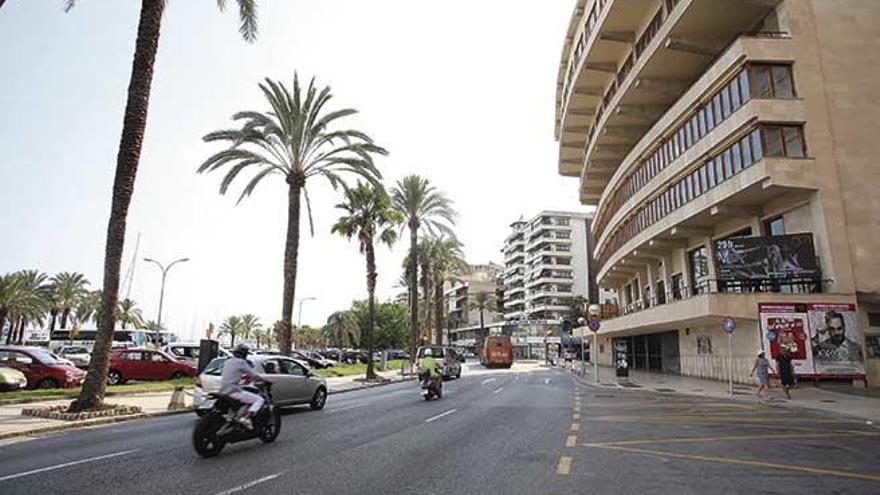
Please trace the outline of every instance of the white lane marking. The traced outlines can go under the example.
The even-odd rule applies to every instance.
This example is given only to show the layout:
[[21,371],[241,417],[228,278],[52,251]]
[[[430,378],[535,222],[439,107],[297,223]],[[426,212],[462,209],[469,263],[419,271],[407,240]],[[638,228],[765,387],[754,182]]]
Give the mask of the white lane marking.
[[493,394],[497,394],[502,391],[504,387],[501,387],[499,388],[494,391],[493,390]]
[[266,476],[246,483],[218,493],[215,495],[228,495],[239,492],[252,487],[258,484],[266,482],[279,477],[286,473],[289,470],[286,470],[281,472]]
[[432,417],[427,419],[425,422],[428,423],[434,421],[443,417],[454,413],[457,412],[457,409],[452,409],[450,410]]
[[485,384],[490,382],[495,381],[495,378],[490,378],[482,381],[481,384]]
[[552,380],[548,378],[547,377],[544,381],[545,384],[549,384],[551,381]]
[[80,464],[116,457],[136,452],[142,449],[134,449],[125,451],[89,458],[37,469],[16,474],[0,477],[0,481],[4,481],[44,472],[55,470]]

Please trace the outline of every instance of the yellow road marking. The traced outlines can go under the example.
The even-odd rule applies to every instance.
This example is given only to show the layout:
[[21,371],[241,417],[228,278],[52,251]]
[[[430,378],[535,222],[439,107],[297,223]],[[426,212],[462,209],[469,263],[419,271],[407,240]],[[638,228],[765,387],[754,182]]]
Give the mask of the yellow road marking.
[[575,414],[574,412],[572,419],[575,420],[579,420],[580,418],[580,414],[576,412]]
[[573,423],[571,426],[571,431],[579,431],[580,427],[579,423]]
[[750,440],[787,439],[798,439],[831,437],[852,436],[880,436],[880,432],[872,432],[850,431],[851,432],[817,433],[769,434],[755,435],[727,436],[703,437],[665,438],[658,438],[643,440],[634,440],[596,443],[588,443],[583,445],[591,447],[600,447],[649,444],[666,443],[705,443],[725,441]]
[[595,448],[614,450],[658,456],[705,461],[710,462],[745,465],[749,466],[794,471],[817,475],[828,475],[874,481],[880,481],[880,476],[851,472],[784,464],[774,463],[752,460],[703,455],[685,454],[665,451],[608,445],[603,446],[596,446]]
[[566,440],[565,445],[568,448],[572,448],[576,446],[577,442],[577,436],[575,435],[569,435]]
[[562,475],[569,475],[571,467],[572,458],[569,456],[562,456],[557,467],[557,474]]

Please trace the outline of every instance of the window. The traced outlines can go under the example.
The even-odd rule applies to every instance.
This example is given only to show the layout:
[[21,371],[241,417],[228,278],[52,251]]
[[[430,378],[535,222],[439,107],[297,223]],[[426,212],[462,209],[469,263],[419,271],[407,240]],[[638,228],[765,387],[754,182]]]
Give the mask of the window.
[[722,99],[720,93],[713,98],[712,103],[716,125],[720,124],[724,117],[722,113]]
[[715,122],[711,102],[705,106],[704,109],[705,118],[707,126],[707,130],[710,131],[715,128]]
[[682,274],[679,273],[672,276],[672,296],[673,300],[682,300],[682,291],[681,293],[682,285]]
[[753,87],[754,89],[752,93],[756,98],[791,98],[795,97],[791,66],[778,64],[774,65],[762,64],[755,64],[751,66]]
[[123,360],[136,361],[140,361],[144,360],[142,356],[142,352],[124,352],[121,357]]
[[715,187],[716,183],[714,163],[710,161],[704,166],[706,170],[707,176],[708,187],[711,188]]
[[728,87],[724,86],[721,90],[720,96],[721,95],[723,118],[724,119],[728,118],[731,113],[731,105],[729,92]]
[[160,353],[156,352],[152,352],[154,353],[148,353],[150,358],[149,360],[155,363],[161,363],[168,362],[168,360],[165,356]]
[[300,365],[292,360],[282,359],[280,362],[281,369],[281,373],[289,375],[304,376],[306,375],[305,369]]
[[771,71],[774,95],[777,98],[794,98],[794,93],[791,74],[791,66],[780,66],[772,66]]
[[723,164],[721,156],[717,156],[714,160],[714,164],[716,179],[719,184],[728,178],[724,174]]
[[694,197],[694,191],[692,179],[690,175],[685,178],[686,190],[686,201],[691,201]]
[[750,98],[750,90],[749,79],[747,70],[743,69],[739,75],[739,83],[742,103],[745,104]]
[[705,114],[702,108],[701,108],[697,115],[698,123],[698,131],[701,138],[706,135],[708,131],[706,125]]
[[268,359],[262,362],[262,367],[265,374],[281,374],[281,367],[278,359]]
[[785,155],[789,157],[803,157],[805,156],[801,129],[798,127],[784,127],[783,132],[785,148]]
[[785,150],[784,145],[782,128],[775,126],[766,126],[763,128],[764,146],[764,155],[771,157],[780,157],[785,155]]
[[690,273],[692,281],[692,294],[697,295],[707,292],[707,288],[704,283],[709,274],[708,271],[708,258],[706,246],[699,246],[701,247],[688,252],[688,257]]
[[723,164],[724,164],[725,178],[730,178],[733,174],[731,155],[730,149],[726,149],[722,154]]
[[753,160],[751,152],[751,141],[749,136],[745,136],[740,142],[742,151],[742,157],[743,167],[746,167],[752,163],[753,163]]
[[760,130],[756,129],[751,134],[752,155],[753,155],[754,162],[760,161],[763,157],[763,149],[760,136]]
[[742,104],[738,78],[737,80],[736,78],[731,81],[730,86],[731,103],[733,111],[737,110]]
[[707,191],[709,187],[708,185],[707,170],[708,168],[705,164],[700,167],[699,172],[699,178],[701,189],[703,192]]
[[785,235],[784,221],[782,215],[774,218],[769,219],[764,221],[765,234],[768,236],[774,236]]
[[739,173],[742,169],[742,157],[739,142],[732,144],[731,150],[733,169],[733,174]]
[[769,71],[766,70],[766,66],[753,66],[752,79],[753,96],[757,98],[771,98],[773,93],[771,77]]
[[698,196],[702,194],[703,190],[702,184],[699,177],[699,170],[692,173],[692,181],[694,185],[694,197]]

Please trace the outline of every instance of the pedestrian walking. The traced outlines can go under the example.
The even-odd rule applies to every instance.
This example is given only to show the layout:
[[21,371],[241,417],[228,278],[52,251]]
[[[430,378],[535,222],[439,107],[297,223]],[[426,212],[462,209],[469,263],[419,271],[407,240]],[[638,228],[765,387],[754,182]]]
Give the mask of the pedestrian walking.
[[[772,366],[765,356],[765,352],[762,350],[758,352],[753,368],[750,373],[750,376],[755,376],[757,387],[755,398],[762,399],[764,394],[764,390],[768,388],[769,378],[769,374],[772,370]],[[773,400],[773,397],[768,394],[768,398]]]
[[783,390],[788,400],[792,400],[789,389],[795,384],[795,380],[791,354],[788,346],[782,346],[781,353],[776,359],[778,372]]

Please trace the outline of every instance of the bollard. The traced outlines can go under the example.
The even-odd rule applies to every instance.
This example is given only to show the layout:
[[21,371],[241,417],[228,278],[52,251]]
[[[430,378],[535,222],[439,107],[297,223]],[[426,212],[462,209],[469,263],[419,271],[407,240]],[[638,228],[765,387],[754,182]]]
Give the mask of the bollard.
[[185,394],[182,386],[177,386],[174,390],[170,401],[167,408],[169,410],[175,410],[182,409],[186,408],[185,401]]

